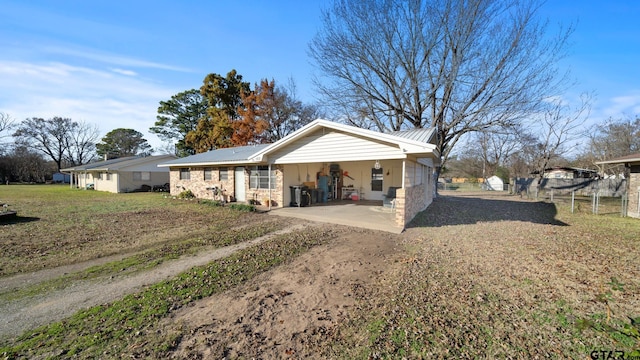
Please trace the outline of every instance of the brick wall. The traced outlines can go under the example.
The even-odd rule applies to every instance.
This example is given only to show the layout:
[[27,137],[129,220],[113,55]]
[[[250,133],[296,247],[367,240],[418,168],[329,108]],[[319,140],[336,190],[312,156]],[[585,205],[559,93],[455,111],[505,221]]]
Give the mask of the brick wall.
[[205,168],[196,168],[192,167],[190,170],[190,179],[186,180],[180,180],[180,168],[172,168],[170,172],[170,194],[177,197],[182,191],[191,190],[196,198],[205,199],[213,199],[213,190],[206,190],[215,186],[223,189],[223,193],[227,201],[231,201],[235,200],[234,183],[234,167],[229,167],[227,171],[228,176],[227,180],[220,180],[220,168],[211,168],[211,180],[204,180],[204,176]]
[[[627,212],[630,217],[640,218],[640,213],[638,210],[638,198],[640,191],[639,192],[640,184],[640,172],[631,172],[629,176],[628,202],[628,210]],[[640,167],[637,168],[640,170]]]
[[245,184],[247,200],[254,200],[259,202],[259,204],[267,206],[270,198],[272,207],[284,207],[284,197],[283,190],[284,186],[283,165],[275,165],[276,179],[275,178],[276,183],[275,188],[270,191],[267,189],[252,189],[250,186],[250,171],[252,167],[250,166],[245,167]]

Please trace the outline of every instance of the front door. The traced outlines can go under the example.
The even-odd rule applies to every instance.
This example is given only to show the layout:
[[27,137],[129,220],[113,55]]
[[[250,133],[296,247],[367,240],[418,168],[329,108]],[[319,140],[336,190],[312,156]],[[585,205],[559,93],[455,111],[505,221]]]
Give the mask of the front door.
[[375,169],[377,168],[371,168],[371,189],[370,194],[367,195],[367,198],[373,200],[382,200],[383,190],[383,169],[381,168]]
[[242,202],[246,201],[245,175],[244,167],[235,167],[234,179],[235,195],[236,201]]

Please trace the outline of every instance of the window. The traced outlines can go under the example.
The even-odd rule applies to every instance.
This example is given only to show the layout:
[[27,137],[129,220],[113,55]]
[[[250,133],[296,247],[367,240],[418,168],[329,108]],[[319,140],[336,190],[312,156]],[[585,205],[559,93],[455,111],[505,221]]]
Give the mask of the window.
[[180,171],[180,180],[190,180],[190,172],[189,168],[182,168],[178,171]]
[[220,168],[219,171],[219,180],[221,181],[228,180],[228,168]]
[[381,168],[378,169],[372,168],[371,173],[371,191],[382,191],[383,189],[383,169]]
[[212,180],[212,169],[210,168],[204,168],[204,180]]
[[149,181],[150,179],[150,172],[133,172],[133,180],[136,181]]
[[276,189],[276,173],[273,168],[269,178],[269,173],[268,166],[256,166],[251,168],[250,177],[250,189],[269,189],[269,179],[271,179],[271,189]]
[[106,179],[107,181],[111,181],[112,180],[111,175],[111,173],[106,173]]

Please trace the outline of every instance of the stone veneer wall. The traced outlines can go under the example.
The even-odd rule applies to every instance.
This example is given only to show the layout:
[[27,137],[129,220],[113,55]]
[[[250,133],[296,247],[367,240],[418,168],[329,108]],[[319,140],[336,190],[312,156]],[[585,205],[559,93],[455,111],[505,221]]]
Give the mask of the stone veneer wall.
[[632,171],[629,175],[628,190],[628,209],[627,214],[629,217],[640,218],[640,213],[638,210],[638,198],[640,191],[640,165],[636,165],[632,167]]
[[213,199],[213,192],[206,189],[216,186],[223,188],[226,201],[235,201],[234,172],[234,167],[229,167],[227,171],[228,179],[223,181],[219,180],[219,168],[212,168],[212,180],[204,180],[204,167],[200,168],[191,167],[190,170],[190,180],[180,180],[180,168],[171,168],[170,175],[170,194],[175,197],[185,190],[191,190],[197,199]]
[[258,201],[260,205],[268,206],[268,201],[270,197],[272,207],[284,207],[284,196],[283,192],[284,186],[284,181],[283,166],[279,165],[275,165],[276,181],[275,189],[271,189],[271,193],[268,189],[252,189],[250,186],[250,173],[252,166],[245,167],[245,185],[247,201],[252,200]]
[[410,186],[396,190],[396,203],[395,207],[396,215],[396,224],[403,227],[407,224],[420,212],[424,210],[432,203],[434,194],[433,193],[432,185],[433,183],[432,179],[431,168],[428,167],[424,168],[423,183],[414,186]]

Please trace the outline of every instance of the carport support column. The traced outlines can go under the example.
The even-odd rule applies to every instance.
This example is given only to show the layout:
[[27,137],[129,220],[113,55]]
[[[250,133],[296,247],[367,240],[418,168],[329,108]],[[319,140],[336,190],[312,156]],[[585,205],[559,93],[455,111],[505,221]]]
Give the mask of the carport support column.
[[270,162],[268,165],[268,200],[269,204],[268,205],[268,209],[271,210],[271,202],[272,204],[271,197],[271,173],[272,169],[271,164]]

